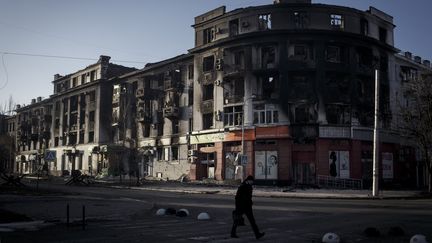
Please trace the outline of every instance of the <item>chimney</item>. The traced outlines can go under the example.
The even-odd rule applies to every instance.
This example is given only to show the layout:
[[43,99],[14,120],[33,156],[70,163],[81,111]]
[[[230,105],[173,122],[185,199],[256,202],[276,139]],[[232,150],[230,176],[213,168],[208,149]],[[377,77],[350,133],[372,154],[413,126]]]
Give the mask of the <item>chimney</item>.
[[35,104],[36,103],[36,99],[33,98],[31,101],[31,104]]
[[19,105],[18,103],[16,106],[16,109],[20,109],[21,107],[20,103]]
[[62,77],[60,74],[55,74],[54,76],[54,80],[56,80]]
[[311,0],[274,0],[274,4],[311,4]]
[[108,56],[100,55],[98,62],[99,63],[108,64],[110,59],[110,56]]
[[428,66],[426,67],[430,68],[430,64],[431,64],[429,60],[423,60],[423,65]]
[[37,102],[41,102],[42,101],[42,97],[37,97]]
[[422,59],[421,58],[420,56],[414,56],[414,61],[421,64]]
[[405,52],[404,55],[406,58],[411,59],[412,59],[412,53],[410,52]]

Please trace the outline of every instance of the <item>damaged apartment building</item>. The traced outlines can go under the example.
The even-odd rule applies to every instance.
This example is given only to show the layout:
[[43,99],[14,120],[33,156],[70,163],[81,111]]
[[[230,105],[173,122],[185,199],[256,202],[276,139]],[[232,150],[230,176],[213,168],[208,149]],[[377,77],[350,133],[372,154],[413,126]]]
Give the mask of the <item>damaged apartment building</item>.
[[74,73],[63,76],[56,74],[53,82],[54,92],[47,100],[40,97],[33,99],[30,105],[17,107],[16,112],[17,127],[16,160],[18,164],[17,171],[21,173],[35,173],[39,170],[47,170],[54,175],[68,175],[74,170],[79,170],[86,173],[95,175],[107,170],[109,161],[110,154],[106,147],[111,143],[109,134],[111,130],[111,106],[112,82],[110,78],[135,70],[133,69],[110,63],[108,56],[101,56],[98,62]]
[[[312,4],[310,0],[276,0],[274,4],[236,9],[228,12],[224,6],[195,17],[195,46],[185,54],[156,63],[150,63],[138,71],[108,63],[108,58],[103,56],[99,62],[73,74],[55,78],[53,96],[17,110],[19,160],[24,171],[47,150],[55,150],[55,161],[50,168],[57,173],[76,169],[95,174],[127,174],[168,179],[187,177],[192,180],[213,179],[220,181],[240,179],[245,175],[254,175],[257,181],[272,184],[277,183],[316,184],[336,178],[367,186],[372,180],[372,152],[375,68],[379,71],[380,93],[380,136],[381,178],[386,182],[409,183],[421,169],[416,163],[415,149],[397,133],[396,99],[400,96],[403,83],[418,74],[431,71],[430,62],[400,54],[394,46],[394,24],[391,16],[373,7],[363,11],[347,7],[322,4]],[[329,171],[332,163],[336,165],[336,171]]]

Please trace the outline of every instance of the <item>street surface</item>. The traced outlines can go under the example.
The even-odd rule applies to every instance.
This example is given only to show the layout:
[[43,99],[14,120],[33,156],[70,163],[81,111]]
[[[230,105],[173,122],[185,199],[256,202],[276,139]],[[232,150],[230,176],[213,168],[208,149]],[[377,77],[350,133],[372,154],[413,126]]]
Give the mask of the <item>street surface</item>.
[[[254,197],[254,211],[258,226],[267,234],[260,240],[256,241],[249,225],[238,228],[239,239],[231,239],[229,235],[232,222],[231,215],[234,205],[233,195],[222,195],[213,192],[209,193],[194,194],[179,192],[166,192],[146,190],[119,189],[106,187],[90,187],[41,184],[41,190],[50,190],[50,193],[0,194],[0,208],[26,215],[34,219],[48,221],[50,225],[38,230],[9,232],[0,232],[1,243],[38,242],[207,242],[321,242],[321,237],[328,232],[337,233],[346,242],[409,242],[410,237],[415,234],[425,234],[430,240],[432,236],[432,199],[398,199],[376,200],[354,199],[314,199]],[[177,209],[185,208],[189,210],[190,216],[183,218],[172,215],[155,216],[156,209],[169,207]],[[375,227],[380,230],[381,236],[377,238],[368,238],[362,232],[368,227]],[[400,226],[405,232],[405,236],[394,237],[387,234],[389,227]],[[208,212],[212,218],[207,221],[197,221],[197,215],[201,212]],[[83,204],[86,208],[86,225],[84,231],[81,224]],[[66,207],[69,203],[71,223],[69,227],[66,226]]]

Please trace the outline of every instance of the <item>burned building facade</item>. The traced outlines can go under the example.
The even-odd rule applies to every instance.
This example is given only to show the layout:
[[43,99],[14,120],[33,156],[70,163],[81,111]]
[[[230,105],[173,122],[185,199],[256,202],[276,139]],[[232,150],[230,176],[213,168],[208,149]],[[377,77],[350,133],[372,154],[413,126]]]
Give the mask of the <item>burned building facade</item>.
[[113,112],[112,127],[114,144],[128,147],[128,155],[123,157],[125,166],[129,163],[128,171],[135,171],[138,176],[151,176],[166,179],[178,179],[188,175],[190,167],[188,159],[189,142],[188,135],[191,131],[193,92],[193,55],[182,55],[177,57],[157,63],[148,64],[141,70],[120,76],[113,87]]
[[[393,32],[394,26],[392,17],[372,7],[365,12],[351,8],[311,3],[311,1],[276,1],[273,5],[243,8],[228,12],[222,7],[196,17],[194,26],[196,33],[195,47],[189,51],[194,57],[195,74],[194,85],[193,131],[189,139],[197,161],[191,167],[191,178],[198,179],[212,175],[218,180],[235,179],[238,173],[255,175],[255,179],[271,183],[280,182],[312,184],[340,178],[350,182],[370,182],[372,174],[372,150],[374,98],[374,70],[378,69],[380,86],[381,178],[387,181],[406,180],[405,167],[397,163],[400,150],[407,151],[407,161],[415,161],[413,149],[405,148],[392,126],[391,88],[398,79],[395,75],[395,54],[399,51],[394,47]],[[330,173],[331,163],[335,163],[336,171]]]
[[[273,184],[278,183],[314,184],[336,180],[366,186],[372,180],[372,150],[375,79],[375,69],[379,72],[380,144],[380,158],[381,178],[388,183],[409,181],[418,171],[414,147],[397,132],[398,125],[396,100],[401,94],[402,82],[415,70],[431,72],[430,64],[399,55],[394,45],[393,17],[372,7],[367,12],[345,7],[321,4],[312,4],[310,0],[278,0],[274,4],[237,9],[227,13],[224,6],[195,17],[195,46],[185,54],[156,63],[147,64],[143,69],[135,70],[107,63],[109,57],[101,56],[99,62],[75,73],[62,77],[57,75],[54,81],[54,93],[51,98],[17,109],[18,149],[22,166],[27,162],[44,157],[46,161],[55,157],[49,168],[59,174],[64,171],[79,170],[92,174],[150,176],[166,179],[178,179],[186,176],[193,180],[209,178],[221,181],[240,179],[245,175],[254,175],[257,181]],[[44,150],[54,151],[49,157]]]
[[18,171],[22,173],[35,173],[43,168],[54,175],[68,175],[74,170],[80,170],[85,173],[92,174],[102,173],[104,169],[108,168],[108,152],[103,150],[112,142],[109,137],[111,126],[111,100],[112,84],[110,78],[132,71],[133,69],[109,63],[110,56],[101,56],[98,62],[72,74],[62,76],[55,74],[53,83],[55,93],[46,99],[39,98],[32,100],[30,105],[17,107],[17,161],[19,165]]

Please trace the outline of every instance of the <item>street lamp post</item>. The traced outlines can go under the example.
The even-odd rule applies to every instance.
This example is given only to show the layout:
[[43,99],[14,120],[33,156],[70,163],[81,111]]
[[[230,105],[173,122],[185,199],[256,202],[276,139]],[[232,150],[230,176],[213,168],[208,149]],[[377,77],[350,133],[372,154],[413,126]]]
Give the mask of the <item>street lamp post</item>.
[[243,107],[243,111],[241,127],[242,131],[241,149],[241,152],[240,163],[243,168],[242,181],[245,176],[245,168],[243,164],[243,160],[247,162],[247,157],[248,156],[244,157],[245,150],[244,137],[244,127],[246,110],[245,109],[245,105],[247,101],[252,99],[256,98],[256,95],[252,94],[250,97],[246,98],[244,96]]

